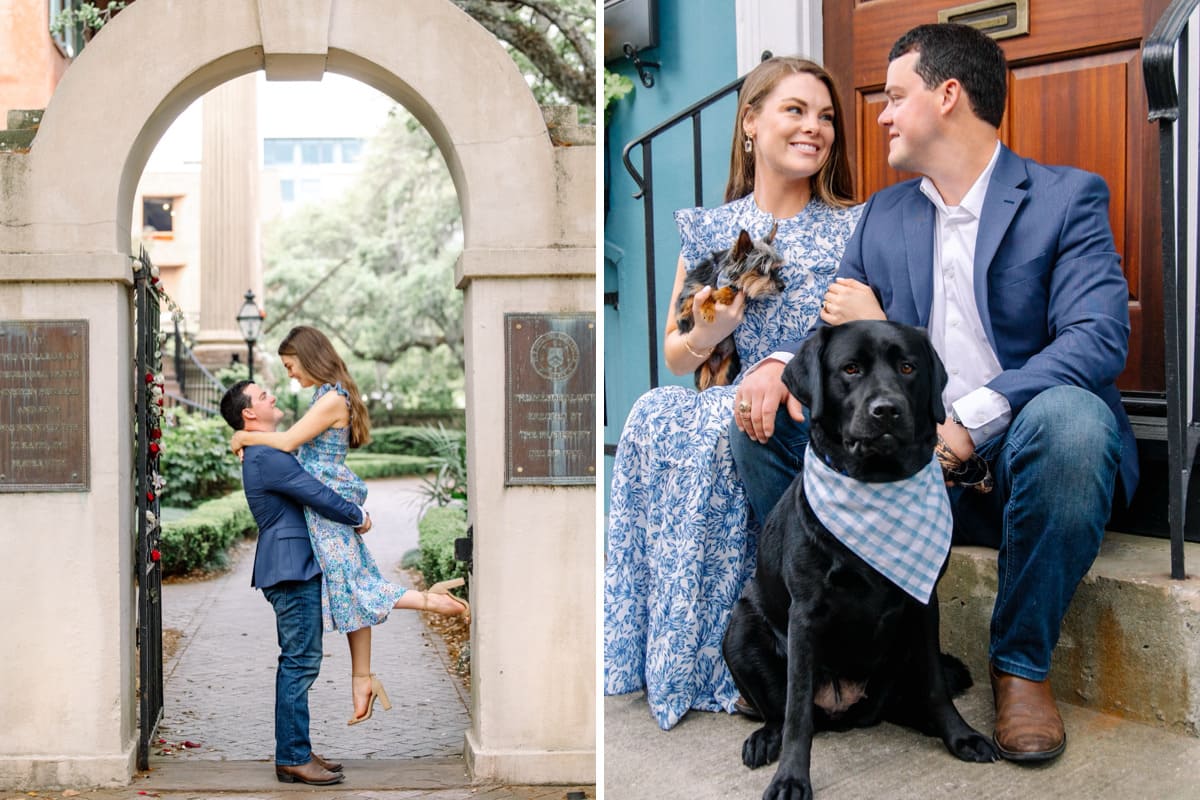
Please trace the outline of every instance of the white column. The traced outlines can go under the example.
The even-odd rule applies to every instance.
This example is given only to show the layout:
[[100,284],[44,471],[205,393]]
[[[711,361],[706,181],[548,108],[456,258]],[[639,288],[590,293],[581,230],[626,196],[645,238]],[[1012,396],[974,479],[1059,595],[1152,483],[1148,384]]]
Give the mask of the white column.
[[760,62],[762,52],[767,49],[775,55],[788,56],[799,55],[822,64],[823,54],[822,8],[821,0],[736,0],[735,11],[738,74],[743,75]]
[[258,237],[258,159],[256,77],[250,74],[225,83],[203,97],[203,142],[202,147],[200,260],[201,282],[199,344],[244,349],[244,341],[235,321],[246,290],[253,289],[261,306],[262,284]]

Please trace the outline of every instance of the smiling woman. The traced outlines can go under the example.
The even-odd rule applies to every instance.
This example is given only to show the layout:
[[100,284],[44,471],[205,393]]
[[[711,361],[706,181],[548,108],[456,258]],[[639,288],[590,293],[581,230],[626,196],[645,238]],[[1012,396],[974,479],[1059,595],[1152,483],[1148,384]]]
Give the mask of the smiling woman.
[[[773,365],[751,368],[786,342],[802,339],[817,319],[819,304],[860,212],[852,204],[850,175],[833,81],[819,65],[799,58],[775,57],[761,63],[745,78],[734,123],[725,206],[676,211],[682,246],[664,340],[667,365],[678,374],[691,373],[713,345],[732,333],[744,370],[732,386],[716,386],[699,393],[679,386],[661,387],[641,396],[631,411],[618,444],[612,484],[604,591],[605,694],[645,690],[652,714],[661,728],[671,728],[691,708],[734,711],[738,694],[719,650],[732,606],[752,570],[758,521],[751,517],[743,483],[735,473],[729,443],[732,424],[765,435],[785,390]],[[711,323],[695,313],[696,324],[685,334],[678,329],[673,314],[685,277],[715,251],[729,247],[742,229],[761,239],[777,226],[773,244],[782,258],[783,293],[746,301],[739,293],[729,305],[718,303]],[[701,290],[694,300],[696,312],[712,290]]]

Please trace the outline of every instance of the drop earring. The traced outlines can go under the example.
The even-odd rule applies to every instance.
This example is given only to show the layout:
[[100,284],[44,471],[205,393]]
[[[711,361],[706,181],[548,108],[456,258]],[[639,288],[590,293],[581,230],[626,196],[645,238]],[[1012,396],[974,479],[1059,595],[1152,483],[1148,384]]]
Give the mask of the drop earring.
[[749,154],[753,152],[753,138],[747,137],[744,142],[744,153]]

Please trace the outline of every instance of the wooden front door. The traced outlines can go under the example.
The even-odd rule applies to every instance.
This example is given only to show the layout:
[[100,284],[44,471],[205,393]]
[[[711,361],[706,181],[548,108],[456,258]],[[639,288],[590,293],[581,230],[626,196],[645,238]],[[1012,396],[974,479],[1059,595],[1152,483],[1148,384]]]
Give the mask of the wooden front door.
[[[1131,341],[1126,369],[1118,383],[1122,391],[1164,391],[1161,259],[1157,131],[1148,121],[1139,51],[1169,0],[1028,0],[1028,33],[999,40],[1009,64],[1009,98],[1000,133],[1002,141],[1020,155],[1049,164],[1067,164],[1100,174],[1111,189],[1110,218],[1116,245],[1130,289]],[[860,200],[884,187],[911,177],[888,167],[886,138],[876,119],[887,101],[883,95],[888,53],[896,39],[916,25],[938,21],[938,12],[958,5],[951,0],[824,0],[824,46],[826,65],[838,83]],[[995,5],[1014,6],[1012,0]]]

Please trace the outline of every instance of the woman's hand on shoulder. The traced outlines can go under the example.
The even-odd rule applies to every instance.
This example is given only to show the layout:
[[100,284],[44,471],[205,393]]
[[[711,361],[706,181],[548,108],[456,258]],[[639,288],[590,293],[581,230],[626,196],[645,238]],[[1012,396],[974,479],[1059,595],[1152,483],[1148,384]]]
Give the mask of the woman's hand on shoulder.
[[831,325],[839,325],[850,321],[871,319],[878,320],[886,320],[886,316],[873,291],[868,285],[851,278],[838,278],[828,289],[825,295],[820,315],[821,320]]
[[240,458],[238,459],[244,461],[244,449],[246,445],[246,431],[235,431],[231,439],[230,447],[232,452]]

